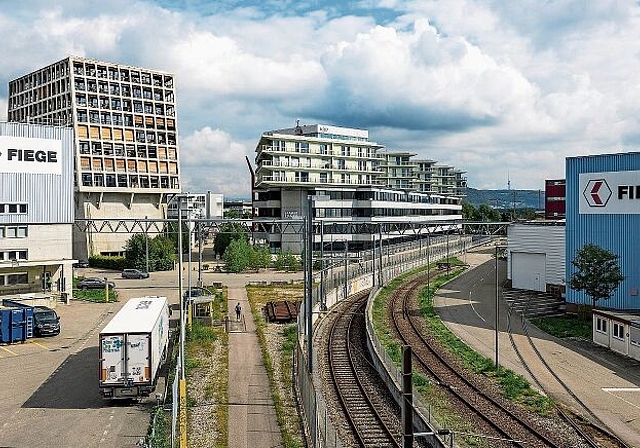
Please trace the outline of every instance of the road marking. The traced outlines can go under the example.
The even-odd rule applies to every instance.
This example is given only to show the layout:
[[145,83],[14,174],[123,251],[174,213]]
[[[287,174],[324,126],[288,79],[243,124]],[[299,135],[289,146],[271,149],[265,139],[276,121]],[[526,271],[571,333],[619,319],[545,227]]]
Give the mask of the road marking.
[[44,345],[39,343],[35,341],[31,341],[31,343],[32,343],[39,346],[39,347],[43,348],[47,350],[49,350],[49,348]]
[[474,306],[474,304],[471,297],[472,293],[472,291],[469,291],[469,303],[471,307],[474,312],[482,321],[486,323],[486,321],[476,310]]
[[15,356],[17,356],[17,353],[14,352],[4,347],[0,346],[0,350],[1,349]]
[[612,387],[610,388],[601,388],[601,390],[608,393],[614,397],[635,408],[640,409],[640,406],[637,405],[619,396],[612,392],[636,392],[640,391],[640,388],[637,387],[633,388],[616,388]]
[[640,387],[628,387],[626,388],[622,387],[618,388],[614,387],[606,387],[601,389],[606,392],[638,392],[640,391]]

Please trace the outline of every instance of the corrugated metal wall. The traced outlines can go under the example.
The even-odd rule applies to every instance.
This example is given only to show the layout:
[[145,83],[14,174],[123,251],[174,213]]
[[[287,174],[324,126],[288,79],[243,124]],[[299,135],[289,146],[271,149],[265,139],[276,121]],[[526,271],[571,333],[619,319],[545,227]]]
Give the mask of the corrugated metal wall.
[[[579,173],[627,171],[640,170],[640,153],[623,153],[606,155],[566,158],[566,208],[567,212],[566,223],[566,252],[567,280],[576,271],[571,263],[579,249],[587,243],[596,244],[620,256],[619,263],[626,278],[608,301],[599,301],[598,306],[603,308],[624,309],[640,309],[640,239],[638,232],[640,228],[640,214],[611,214],[607,215],[589,214],[579,214],[579,179]],[[567,287],[567,303],[591,304],[591,299],[583,293],[574,291]]]
[[530,254],[539,253],[545,255],[545,276],[546,284],[559,285],[563,284],[565,269],[565,228],[562,224],[553,226],[543,225],[516,224],[508,226],[508,250],[509,254],[508,273],[508,278],[513,280],[511,257],[511,253],[525,253]]
[[0,173],[0,203],[25,202],[29,205],[27,215],[15,214],[6,214],[0,215],[0,223],[73,223],[74,218],[73,195],[74,188],[73,167],[73,149],[74,141],[72,128],[65,127],[34,125],[22,123],[12,123],[0,122],[0,136],[7,136],[58,140],[62,141],[62,174]]

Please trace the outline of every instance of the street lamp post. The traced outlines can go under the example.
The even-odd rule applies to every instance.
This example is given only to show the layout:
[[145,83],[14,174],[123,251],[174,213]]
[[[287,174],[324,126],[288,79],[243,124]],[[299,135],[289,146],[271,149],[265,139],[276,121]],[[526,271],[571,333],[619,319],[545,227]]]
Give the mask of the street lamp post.
[[495,282],[496,280],[495,297],[495,368],[498,369],[499,365],[499,283],[498,260],[498,246],[496,243],[495,250],[495,267],[496,275]]
[[149,259],[148,238],[148,221],[147,223],[148,216],[145,216],[145,244],[146,264],[146,271],[148,274],[149,270]]

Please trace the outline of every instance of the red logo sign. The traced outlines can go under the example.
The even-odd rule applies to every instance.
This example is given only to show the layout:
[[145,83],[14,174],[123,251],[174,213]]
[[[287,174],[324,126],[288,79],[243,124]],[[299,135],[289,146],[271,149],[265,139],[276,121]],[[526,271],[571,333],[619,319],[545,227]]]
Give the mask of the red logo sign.
[[605,207],[612,194],[612,192],[606,180],[602,179],[595,180],[590,180],[587,184],[585,190],[583,191],[583,195],[590,207]]

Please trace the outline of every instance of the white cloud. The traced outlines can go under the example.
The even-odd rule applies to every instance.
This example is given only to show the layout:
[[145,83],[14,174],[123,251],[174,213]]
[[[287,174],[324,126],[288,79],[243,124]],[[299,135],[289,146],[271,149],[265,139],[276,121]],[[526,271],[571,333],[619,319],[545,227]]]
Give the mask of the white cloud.
[[[232,196],[248,196],[249,186],[245,155],[253,161],[253,149],[262,131],[292,125],[295,119],[369,128],[372,139],[392,149],[407,150],[457,166],[468,172],[469,185],[480,188],[505,186],[508,171],[516,188],[541,188],[546,177],[563,177],[565,156],[635,149],[640,141],[640,85],[635,81],[640,70],[640,7],[630,0],[604,0],[598,4],[576,0],[506,2],[494,0],[401,1],[389,0],[351,2],[346,8],[369,8],[370,15],[339,15],[340,6],[321,2],[296,3],[296,9],[279,12],[277,2],[235,9],[214,8],[200,17],[195,10],[164,9],[154,2],[115,0],[98,4],[69,0],[50,6],[48,2],[19,3],[0,12],[0,32],[5,58],[0,69],[0,118],[6,118],[7,83],[11,79],[72,54],[169,71],[176,74],[181,172],[185,189],[219,191]],[[374,15],[377,9],[386,13],[384,21]],[[317,9],[294,14],[316,4]]]

